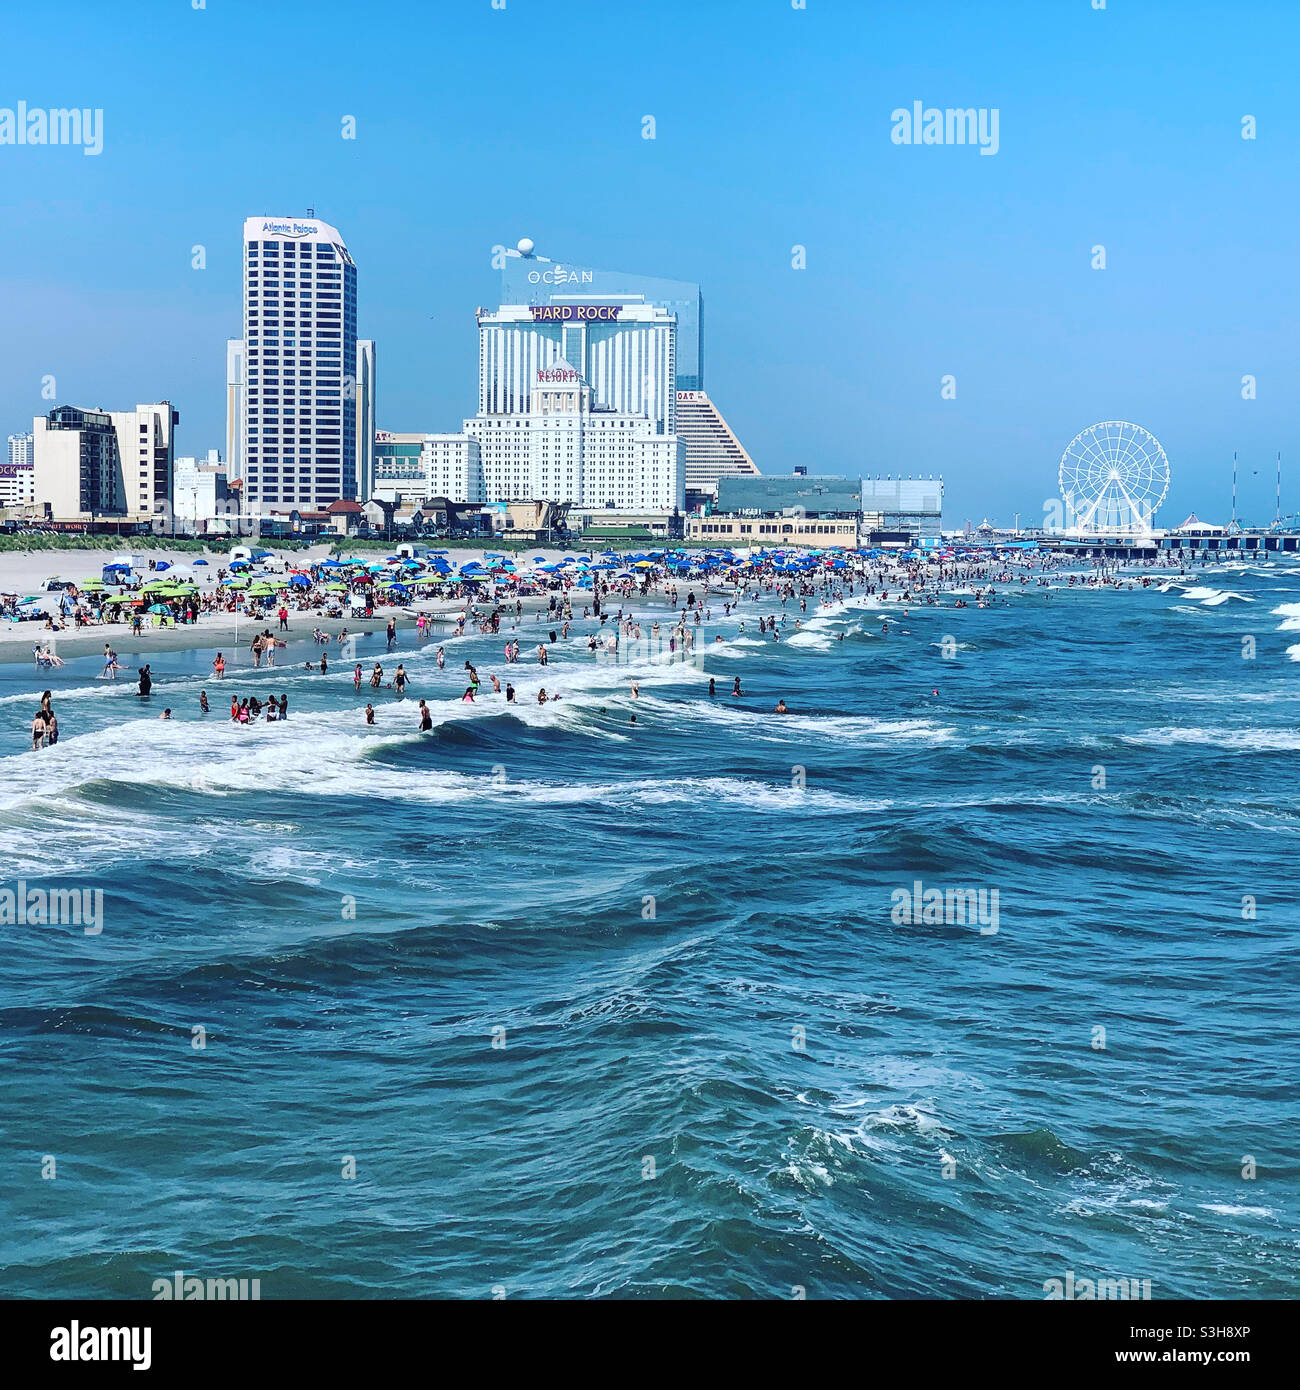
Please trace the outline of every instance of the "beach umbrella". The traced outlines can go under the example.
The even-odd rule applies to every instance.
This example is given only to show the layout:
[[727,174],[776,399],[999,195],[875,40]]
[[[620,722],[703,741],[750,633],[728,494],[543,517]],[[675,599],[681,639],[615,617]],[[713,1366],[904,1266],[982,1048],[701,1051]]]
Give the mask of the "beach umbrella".
[[229,578],[221,582],[224,586],[239,589],[245,589],[249,587],[249,580],[240,578]]
[[105,587],[101,579],[87,579],[82,581],[79,587],[83,589],[100,589]]
[[210,563],[205,559],[199,559],[193,560],[192,564],[198,566],[206,566]]
[[292,587],[310,587],[311,581],[309,577],[300,573],[295,573],[290,578],[289,582]]
[[156,603],[148,607],[147,612],[154,614],[170,614],[170,609],[165,605],[160,603]]

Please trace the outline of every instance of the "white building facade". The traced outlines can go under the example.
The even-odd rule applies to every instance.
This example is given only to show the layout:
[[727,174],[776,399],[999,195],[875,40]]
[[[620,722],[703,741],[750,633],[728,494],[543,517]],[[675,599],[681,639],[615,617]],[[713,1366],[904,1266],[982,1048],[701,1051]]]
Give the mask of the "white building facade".
[[234,509],[227,494],[227,468],[218,450],[212,448],[204,458],[180,457],[175,460],[174,485],[174,515],[178,530],[199,534],[219,522],[228,526]]
[[336,500],[356,500],[362,491],[367,458],[365,440],[374,441],[374,343],[358,341],[356,321],[357,277],[355,264],[337,229],[317,219],[256,217],[245,220],[243,234],[243,337],[229,343],[227,359],[227,452],[231,480],[241,480],[245,507],[251,515],[325,506]]

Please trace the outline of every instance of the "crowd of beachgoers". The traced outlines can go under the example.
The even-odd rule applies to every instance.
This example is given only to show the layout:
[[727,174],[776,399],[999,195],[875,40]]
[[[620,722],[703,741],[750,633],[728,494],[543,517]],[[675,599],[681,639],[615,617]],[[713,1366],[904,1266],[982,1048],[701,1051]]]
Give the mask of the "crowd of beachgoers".
[[[105,566],[101,580],[61,583],[47,590],[45,637],[34,644],[33,659],[41,671],[61,667],[57,634],[115,622],[131,637],[144,633],[147,622],[197,629],[206,615],[235,615],[249,625],[236,650],[248,650],[254,668],[274,666],[291,632],[302,638],[309,621],[316,659],[300,663],[307,672],[329,673],[331,648],[338,647],[334,665],[350,666],[355,693],[373,692],[363,712],[367,723],[375,723],[374,699],[381,690],[406,699],[409,675],[401,662],[389,677],[379,661],[366,670],[347,643],[359,623],[382,624],[391,653],[400,626],[413,629],[421,646],[437,637],[437,667],[446,668],[446,643],[471,631],[495,637],[507,621],[515,632],[527,612],[548,625],[521,658],[546,668],[552,648],[581,628],[589,654],[610,661],[632,649],[691,655],[714,614],[765,641],[780,642],[813,616],[857,597],[907,618],[912,607],[987,608],[1009,588],[1149,587],[1161,578],[1134,566],[1095,565],[1080,570],[1078,558],[1033,548],[937,552],[780,551],[751,553],[656,550],[629,556],[543,553],[521,563],[491,552],[453,564],[445,552],[391,556],[382,561],[322,558],[304,562],[265,551],[242,560],[175,565],[160,559],[135,567],[124,558]],[[288,695],[232,695],[228,718],[238,725],[288,720]],[[34,748],[58,743],[58,723],[48,689],[31,724]],[[124,673],[112,639],[104,644],[101,679],[115,680]],[[466,660],[463,701],[474,702],[486,688],[473,664]],[[492,673],[486,690],[506,704],[516,703],[516,686]],[[150,701],[155,679],[149,662],[136,668],[137,695]],[[520,638],[508,636],[503,649],[507,668],[521,662]],[[224,680],[230,662],[223,647],[210,661],[214,681]],[[558,689],[540,686],[534,697],[540,705],[564,698]],[[431,711],[419,700],[418,728],[432,728]],[[207,689],[198,696],[201,714],[213,712]],[[205,638],[196,630],[189,645],[202,647]],[[738,676],[728,694],[742,694]],[[174,718],[168,705],[156,717]],[[772,712],[788,713],[783,699]]]

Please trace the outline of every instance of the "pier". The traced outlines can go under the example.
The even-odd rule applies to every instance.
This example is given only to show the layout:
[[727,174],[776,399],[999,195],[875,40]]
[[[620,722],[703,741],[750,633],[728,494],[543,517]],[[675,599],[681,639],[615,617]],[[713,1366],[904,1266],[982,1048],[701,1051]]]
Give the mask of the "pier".
[[1080,556],[1137,560],[1167,558],[1201,559],[1211,555],[1220,558],[1241,558],[1247,556],[1280,553],[1300,553],[1300,533],[1265,531],[1242,531],[1231,535],[1223,530],[1208,530],[1201,532],[1176,532],[1129,537],[1042,537],[1039,542],[1042,548]]

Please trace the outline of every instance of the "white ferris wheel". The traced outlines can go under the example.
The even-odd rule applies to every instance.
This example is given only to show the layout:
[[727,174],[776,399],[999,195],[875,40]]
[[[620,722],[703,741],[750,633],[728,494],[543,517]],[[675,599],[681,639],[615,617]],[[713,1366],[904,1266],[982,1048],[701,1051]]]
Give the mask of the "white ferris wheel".
[[1086,533],[1145,533],[1151,531],[1154,514],[1167,495],[1170,473],[1167,455],[1157,439],[1144,428],[1128,422],[1110,421],[1095,424],[1077,435],[1064,450],[1059,466],[1059,487],[1071,518],[1070,529]]

